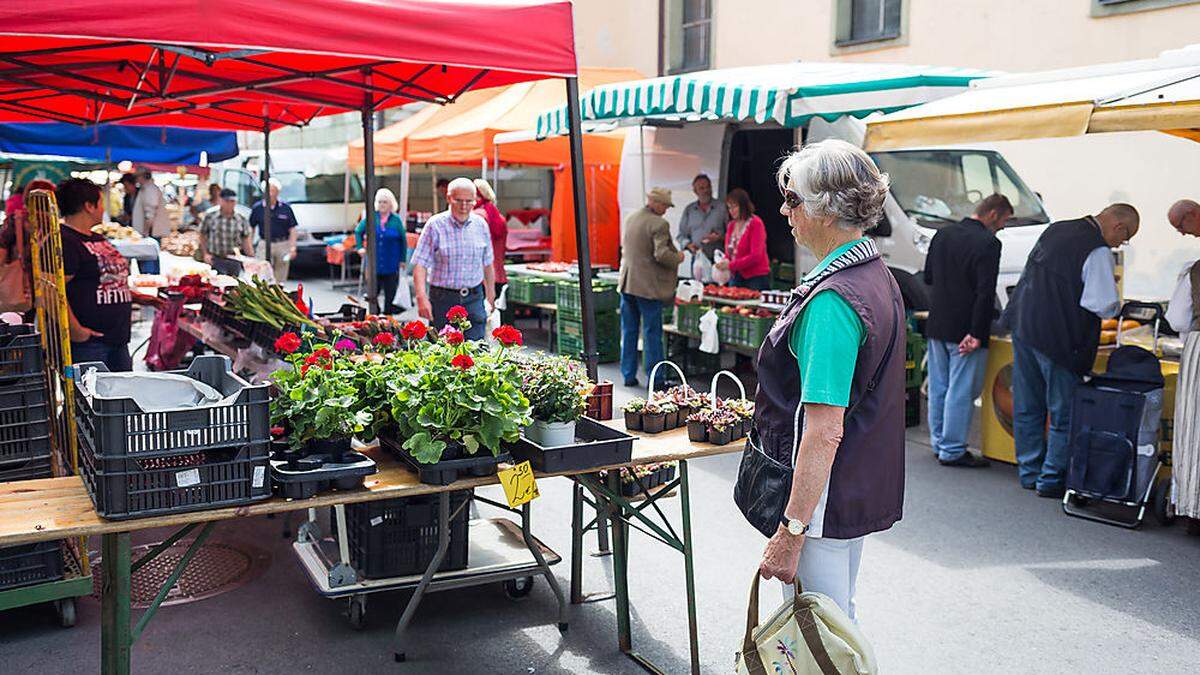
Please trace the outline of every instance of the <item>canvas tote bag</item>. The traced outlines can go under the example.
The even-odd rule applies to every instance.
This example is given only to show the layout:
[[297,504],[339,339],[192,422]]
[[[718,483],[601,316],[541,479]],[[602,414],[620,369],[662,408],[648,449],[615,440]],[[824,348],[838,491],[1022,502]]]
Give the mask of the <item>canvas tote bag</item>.
[[740,675],[774,675],[778,673],[794,673],[798,675],[874,675],[878,673],[872,648],[856,625],[832,599],[820,593],[802,591],[798,577],[795,581],[793,599],[781,605],[771,617],[759,625],[758,595],[760,578],[756,569],[750,595],[746,631],[741,649],[736,655],[736,672]]

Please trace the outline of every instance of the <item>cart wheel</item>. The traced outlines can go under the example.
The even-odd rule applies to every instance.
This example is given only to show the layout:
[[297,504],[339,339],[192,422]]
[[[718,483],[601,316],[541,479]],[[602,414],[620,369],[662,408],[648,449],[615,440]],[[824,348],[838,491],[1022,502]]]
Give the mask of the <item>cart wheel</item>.
[[74,598],[67,598],[55,602],[55,607],[60,626],[64,628],[69,628],[74,626],[76,622],[76,602]]
[[515,600],[519,600],[525,598],[531,593],[535,582],[534,577],[530,576],[521,578],[504,581],[504,590],[508,598]]
[[350,596],[347,601],[347,610],[350,625],[356,630],[362,630],[365,625],[365,619],[367,598],[365,594]]
[[1156,521],[1162,526],[1170,526],[1176,518],[1170,510],[1169,496],[1170,494],[1170,478],[1159,478],[1155,483],[1150,496],[1152,513]]

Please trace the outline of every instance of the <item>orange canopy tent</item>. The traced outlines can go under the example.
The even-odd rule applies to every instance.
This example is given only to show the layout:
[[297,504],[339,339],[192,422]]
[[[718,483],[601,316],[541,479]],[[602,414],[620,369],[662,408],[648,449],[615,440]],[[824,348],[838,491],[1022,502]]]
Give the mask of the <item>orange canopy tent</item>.
[[[573,260],[574,231],[569,148],[565,138],[504,144],[497,155],[496,134],[534,129],[539,115],[564,103],[562,88],[536,82],[467,92],[452,105],[425,109],[375,133],[375,166],[399,166],[408,163],[456,164],[485,166],[499,163],[553,167],[555,171],[555,197],[551,218],[552,257],[557,260]],[[592,260],[616,265],[619,222],[617,203],[617,183],[623,135],[588,134],[583,137],[584,163],[588,167],[587,186],[596,190],[588,194],[589,226],[593,243]],[[640,79],[644,76],[632,69],[580,68],[579,80],[581,94],[599,85]],[[361,168],[364,158],[361,140],[349,144],[348,163]]]

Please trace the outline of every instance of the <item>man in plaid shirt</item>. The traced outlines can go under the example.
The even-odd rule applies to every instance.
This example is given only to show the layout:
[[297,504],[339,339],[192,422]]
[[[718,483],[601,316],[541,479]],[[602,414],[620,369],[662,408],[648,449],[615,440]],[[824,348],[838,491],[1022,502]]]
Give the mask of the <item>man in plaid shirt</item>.
[[235,211],[237,193],[230,189],[223,189],[220,193],[219,210],[206,212],[199,230],[200,238],[199,248],[205,262],[212,264],[214,257],[230,257],[240,253],[248,257],[253,257],[254,252],[251,240],[251,226],[246,218]]
[[495,298],[493,256],[489,227],[482,217],[472,212],[478,195],[471,179],[459,177],[450,182],[448,189],[449,209],[430,218],[423,229],[412,257],[414,292],[419,313],[440,330],[446,323],[446,312],[456,304],[465,307],[472,325],[465,335],[466,339],[479,340],[484,338],[488,313],[493,309]]

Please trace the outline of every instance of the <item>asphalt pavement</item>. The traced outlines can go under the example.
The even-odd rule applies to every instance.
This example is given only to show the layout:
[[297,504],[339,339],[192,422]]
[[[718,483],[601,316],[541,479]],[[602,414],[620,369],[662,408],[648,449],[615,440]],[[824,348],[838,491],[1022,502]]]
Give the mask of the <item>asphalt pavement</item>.
[[[984,470],[938,466],[921,428],[908,433],[905,513],[901,523],[867,539],[858,586],[859,619],[885,673],[1194,673],[1200,660],[1200,539],[1188,536],[1181,525],[1127,530],[1064,516],[1058,503],[1019,488],[1013,467],[996,463]],[[555,626],[556,601],[543,580],[525,600],[512,601],[495,585],[428,595],[413,623],[407,664],[393,663],[390,641],[407,592],[371,596],[364,631],[350,628],[343,603],[318,597],[294,558],[280,519],[253,518],[220,524],[215,538],[262,552],[265,568],[258,579],[215,597],[161,609],[132,651],[135,673],[352,673],[643,673],[618,651],[612,600],[573,606],[570,629],[562,635]],[[766,540],[743,521],[730,496],[739,458],[733,454],[690,463],[700,647],[704,673],[729,673],[744,627],[747,592]],[[632,533],[630,566],[635,648],[672,674],[688,671],[688,644],[682,556],[637,532]],[[0,612],[0,673],[95,673],[99,667],[99,602],[89,597],[80,604],[78,625],[70,630],[53,627],[51,609],[40,607]],[[570,482],[547,478],[533,507],[534,534],[567,559],[570,551]],[[611,590],[611,558],[587,555],[585,592]],[[678,523],[679,498],[664,500],[664,510]],[[782,597],[775,583],[763,593],[769,607]],[[320,304],[338,297],[310,282]],[[554,569],[566,589],[569,559]],[[617,404],[637,393],[617,385]],[[616,367],[608,364],[601,374],[620,383]],[[138,540],[152,540],[167,533],[151,531]]]

